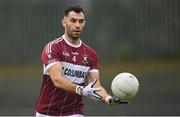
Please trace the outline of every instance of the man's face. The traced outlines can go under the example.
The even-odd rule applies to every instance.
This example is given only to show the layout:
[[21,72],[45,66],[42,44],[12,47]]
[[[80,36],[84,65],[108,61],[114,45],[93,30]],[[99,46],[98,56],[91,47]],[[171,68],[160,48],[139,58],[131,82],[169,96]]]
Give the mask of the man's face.
[[83,12],[77,13],[73,11],[71,11],[67,16],[66,15],[62,21],[62,24],[65,29],[65,32],[71,39],[76,40],[80,38],[80,35],[85,25],[85,18]]

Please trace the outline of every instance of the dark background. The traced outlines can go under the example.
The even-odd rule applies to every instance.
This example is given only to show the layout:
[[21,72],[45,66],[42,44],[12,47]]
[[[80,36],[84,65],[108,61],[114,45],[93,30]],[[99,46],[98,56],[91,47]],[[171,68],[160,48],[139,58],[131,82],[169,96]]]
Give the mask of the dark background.
[[82,36],[82,40],[95,49],[100,56],[101,70],[100,68],[101,81],[104,87],[110,92],[110,87],[112,79],[120,72],[129,72],[135,75],[138,79],[140,83],[140,89],[136,97],[127,105],[123,105],[111,106],[95,102],[85,99],[85,114],[88,115],[180,115],[180,38],[180,13],[180,0],[92,0],[0,0],[0,115],[34,115],[35,100],[39,92],[42,79],[42,75],[41,52],[45,44],[63,34],[63,29],[60,23],[64,10],[68,5],[75,4],[79,4],[83,6],[86,12],[87,24]]

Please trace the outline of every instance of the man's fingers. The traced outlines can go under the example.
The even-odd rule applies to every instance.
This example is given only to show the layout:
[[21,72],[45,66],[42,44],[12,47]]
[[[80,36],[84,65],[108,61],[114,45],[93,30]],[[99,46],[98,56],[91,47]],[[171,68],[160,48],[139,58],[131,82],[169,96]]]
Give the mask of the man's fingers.
[[97,93],[93,93],[92,96],[92,98],[96,99],[98,101],[102,101],[102,96],[98,95]]
[[93,83],[92,81],[92,86],[90,87],[94,87],[95,83],[96,85],[97,79],[94,79]]
[[88,86],[93,87],[95,85],[96,81],[96,79],[94,80],[88,84]]
[[101,91],[101,89],[99,88],[91,88],[93,89],[91,90],[96,92],[97,91]]
[[111,106],[112,105],[117,104],[128,104],[130,102],[123,100],[122,100],[116,97],[113,97],[110,101]]
[[97,80],[98,79],[94,79],[90,84],[89,82],[89,85],[91,88],[96,84]]

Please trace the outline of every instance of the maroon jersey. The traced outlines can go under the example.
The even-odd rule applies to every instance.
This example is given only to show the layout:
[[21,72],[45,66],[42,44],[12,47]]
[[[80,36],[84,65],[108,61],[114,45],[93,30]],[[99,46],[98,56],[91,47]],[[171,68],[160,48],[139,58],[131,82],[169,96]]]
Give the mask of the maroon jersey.
[[98,72],[98,58],[96,52],[81,41],[79,45],[73,45],[66,40],[64,34],[63,36],[48,43],[43,50],[42,55],[42,61],[44,69],[43,70],[43,82],[41,87],[40,94],[37,100],[36,107],[36,111],[42,114],[48,115],[59,116],[63,116],[77,114],[83,114],[83,108],[82,97],[77,94],[65,91],[55,87],[50,77],[48,72],[48,68],[55,64],[61,64],[63,73],[62,73],[67,79],[76,84],[83,85],[85,81],[86,76],[88,72]]

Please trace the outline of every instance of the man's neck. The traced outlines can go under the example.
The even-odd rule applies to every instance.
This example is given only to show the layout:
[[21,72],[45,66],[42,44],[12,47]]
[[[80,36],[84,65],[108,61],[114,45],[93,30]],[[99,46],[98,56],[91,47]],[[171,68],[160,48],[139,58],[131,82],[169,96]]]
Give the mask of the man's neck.
[[80,43],[80,38],[76,40],[71,39],[67,34],[64,34],[67,41],[72,44],[75,45],[79,45]]

